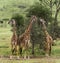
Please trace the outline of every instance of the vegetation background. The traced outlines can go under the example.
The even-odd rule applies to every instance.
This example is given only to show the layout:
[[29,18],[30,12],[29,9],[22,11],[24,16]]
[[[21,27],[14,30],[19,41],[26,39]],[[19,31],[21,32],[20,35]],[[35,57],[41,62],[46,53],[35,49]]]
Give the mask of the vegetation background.
[[[41,3],[39,4],[44,5],[43,8],[47,8],[46,7],[51,11],[49,12],[52,12],[51,16],[52,15],[50,19],[46,20],[48,24],[46,24],[47,28],[48,31],[53,38],[54,40],[54,44],[56,45],[52,46],[52,51],[51,56],[56,57],[56,56],[60,56],[60,2],[59,4],[59,7],[58,7],[57,8],[59,0],[49,0],[50,1],[46,0],[0,0],[0,55],[11,55],[11,47],[10,43],[12,34],[12,32],[10,31],[12,27],[9,25],[8,26],[8,21],[17,14],[18,14],[24,17],[24,22],[22,21],[20,25],[21,25],[20,28],[20,34],[22,34],[25,30],[29,23],[30,16],[29,18],[29,16],[33,14],[38,15],[36,16],[40,17],[39,13],[41,13],[39,11],[40,7],[38,3]],[[32,37],[31,41],[33,45],[29,50],[31,55],[34,53],[35,56],[43,56],[44,55],[44,51],[40,48],[43,48],[41,45],[44,40],[43,39],[43,31],[41,31],[41,27],[38,23],[34,23],[33,26],[31,33],[31,37]],[[52,61],[50,58],[51,62],[52,63],[59,63],[59,60],[57,59]],[[43,59],[40,61],[41,60],[37,61],[41,63],[43,60],[43,63],[48,62],[50,61],[46,60]],[[6,60],[8,61],[2,60],[0,58],[0,62],[5,61],[5,62],[9,62],[9,60]],[[33,60],[29,60],[29,63],[31,63],[31,61],[33,62],[32,63],[36,60]],[[14,60],[14,62],[15,63],[16,61],[16,63],[20,61],[18,61]],[[47,14],[47,10],[44,9],[44,10]],[[48,4],[54,4],[51,6]],[[59,11],[56,10],[59,8],[59,10]],[[57,16],[56,17],[56,13],[57,11]],[[25,62],[28,63],[28,60]],[[42,15],[43,13],[43,11],[42,13],[41,15],[44,16]],[[47,15],[50,16],[50,15],[51,14]],[[13,61],[13,60],[11,61],[12,63]],[[34,12],[32,11],[35,10]],[[50,2],[52,1],[52,3]],[[38,6],[38,10],[37,8]],[[33,8],[34,7],[36,8]],[[46,14],[45,15],[46,17]]]

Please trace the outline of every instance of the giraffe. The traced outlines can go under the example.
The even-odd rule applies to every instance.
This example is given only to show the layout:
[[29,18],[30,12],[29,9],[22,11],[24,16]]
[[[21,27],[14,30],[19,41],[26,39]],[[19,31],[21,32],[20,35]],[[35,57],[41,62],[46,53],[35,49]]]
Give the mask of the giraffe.
[[[25,54],[24,58],[26,58],[26,50],[28,50],[31,45],[30,38],[30,34],[33,22],[37,20],[36,16],[32,16],[30,20],[30,24],[29,25],[23,34],[19,36],[19,42],[18,42],[20,49],[21,49],[25,50]],[[27,52],[27,54],[28,54],[28,53]],[[28,57],[29,59],[29,56]]]
[[48,32],[46,27],[44,19],[41,18],[39,19],[42,24],[44,33],[45,35],[45,42],[46,40],[45,44],[45,48],[46,56],[49,56],[51,53],[51,48],[53,41],[53,39]]
[[16,54],[17,50],[17,42],[18,38],[16,32],[16,23],[14,19],[11,19],[8,23],[14,27],[12,28],[13,34],[11,40],[11,47],[12,55]]

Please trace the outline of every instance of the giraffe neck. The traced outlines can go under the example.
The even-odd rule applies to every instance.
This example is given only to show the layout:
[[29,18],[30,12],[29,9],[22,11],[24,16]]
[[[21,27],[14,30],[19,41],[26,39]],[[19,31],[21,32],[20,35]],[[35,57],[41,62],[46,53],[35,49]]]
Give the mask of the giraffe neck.
[[14,24],[13,29],[13,34],[16,35],[16,26]]
[[43,23],[43,29],[46,36],[50,34],[49,33],[48,34],[46,26],[43,22],[42,25]]
[[49,35],[47,31],[45,31],[45,35],[48,36]]
[[30,33],[32,27],[33,21],[32,19],[28,27],[25,32],[29,32]]

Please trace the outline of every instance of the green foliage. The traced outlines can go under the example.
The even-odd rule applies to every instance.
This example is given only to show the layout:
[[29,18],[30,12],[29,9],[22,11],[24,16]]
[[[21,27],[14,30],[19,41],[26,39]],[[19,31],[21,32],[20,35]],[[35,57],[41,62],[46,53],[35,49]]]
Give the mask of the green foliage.
[[57,5],[59,3],[60,5],[60,0],[54,0],[54,4]]
[[11,19],[15,19],[16,23],[16,26],[20,27],[18,26],[24,26],[24,19],[23,15],[21,15],[17,13],[18,14],[14,14]]
[[24,31],[24,16],[17,13],[18,14],[14,14],[11,19],[15,19],[16,23],[17,30],[16,31],[18,35],[23,33]]
[[45,5],[43,5],[39,3],[34,4],[36,5],[31,6],[29,10],[28,9],[28,13],[27,16],[36,15],[37,17],[41,17],[45,19],[46,21],[50,21],[51,17],[51,13],[49,8],[44,6]]
[[49,31],[51,34],[53,38],[53,39],[57,39],[55,38],[60,37],[59,35],[60,29],[60,27],[58,25],[58,19],[59,21],[58,16],[60,9],[60,0],[39,0],[42,5],[47,6],[50,8],[51,12],[51,16],[52,18],[50,24],[51,24],[49,29],[51,30]]
[[[31,6],[29,10],[28,11],[27,17],[28,16],[35,15],[39,18],[40,17],[44,19],[45,19],[47,25],[51,19],[51,13],[49,8],[44,6],[45,5],[43,5],[39,3],[34,4],[36,5]],[[30,33],[32,33],[31,38],[32,38],[32,42],[34,42],[34,44],[40,44],[40,49],[44,49],[45,44],[44,43],[45,39],[45,35],[43,29],[42,31],[42,27],[41,24],[39,24],[41,22],[38,20],[37,19],[37,23],[34,25],[33,26],[32,32]],[[39,25],[38,27],[38,23]]]
[[60,37],[59,33],[60,35],[60,27],[55,25],[56,26],[52,27],[53,31],[52,35],[53,39],[58,39],[56,38]]
[[41,1],[43,0],[38,0]]

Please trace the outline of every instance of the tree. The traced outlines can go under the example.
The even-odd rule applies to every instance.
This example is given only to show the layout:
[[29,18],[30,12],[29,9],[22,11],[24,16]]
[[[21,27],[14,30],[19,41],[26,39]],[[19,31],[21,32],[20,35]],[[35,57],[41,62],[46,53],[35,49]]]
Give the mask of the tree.
[[50,22],[51,14],[50,9],[47,7],[46,7],[43,5],[39,3],[36,3],[36,4],[32,6],[28,9],[28,13],[27,16],[36,15],[38,17],[44,18],[47,22],[47,24],[49,20]]
[[[39,18],[41,17],[42,18],[46,21],[46,25],[48,26],[48,24],[51,20],[50,21],[51,17],[51,12],[49,8],[39,3],[37,3],[35,4],[28,9],[27,17],[28,16],[34,15],[37,16]],[[44,49],[44,35],[42,30],[41,29],[39,20],[38,20],[36,24],[32,26],[34,27],[33,28],[31,32],[32,36],[31,34],[32,42],[32,54],[34,54],[34,48],[35,44],[40,44],[40,48],[43,49]],[[39,26],[37,25],[36,25],[38,22]],[[42,48],[42,46],[43,46],[43,47]]]
[[14,14],[11,19],[15,19],[16,23],[17,31],[16,31],[18,36],[22,34],[24,31],[24,16],[19,14]]
[[[54,20],[51,21],[51,31],[54,39],[56,39],[56,37],[59,37],[58,31],[59,32],[58,19],[57,19],[60,9],[60,0],[39,0],[41,4],[48,6],[50,8],[51,12],[51,16]],[[53,9],[56,9],[54,10],[55,12],[53,17],[52,15],[53,15]],[[56,8],[54,8],[54,7],[55,7]],[[58,28],[58,29],[57,30],[57,28]]]
[[53,28],[54,32],[54,36],[56,40],[56,37],[60,37],[58,32],[60,32],[60,27],[58,25],[58,19],[57,19],[60,9],[60,0],[55,0],[54,3],[55,7],[56,5],[56,11],[55,9],[56,13],[55,11],[54,22],[54,26]]

